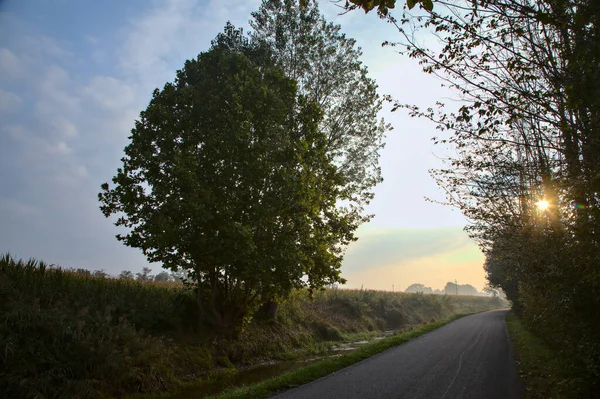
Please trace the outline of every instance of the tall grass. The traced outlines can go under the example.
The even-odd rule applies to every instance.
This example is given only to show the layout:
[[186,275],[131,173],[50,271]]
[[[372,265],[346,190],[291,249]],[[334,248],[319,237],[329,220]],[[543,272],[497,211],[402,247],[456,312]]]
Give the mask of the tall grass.
[[51,267],[44,262],[33,260],[25,261],[16,261],[7,254],[0,259],[0,272],[3,278],[10,281],[10,289],[34,298],[38,301],[40,307],[45,308],[59,303],[63,308],[84,313],[105,313],[115,319],[125,318],[137,327],[156,332],[179,330],[194,327],[189,321],[197,320],[193,294],[183,289],[179,284],[159,283],[149,284],[131,280],[95,277],[69,270]]
[[275,323],[256,317],[238,339],[232,340],[215,336],[199,325],[193,292],[178,284],[142,282],[95,277],[54,267],[36,260],[21,261],[4,254],[0,259],[0,391],[6,398],[96,398],[142,392],[156,392],[172,389],[184,382],[210,375],[212,369],[254,363],[269,359],[284,359],[321,351],[330,343],[347,339],[353,335],[414,325],[445,318],[452,314],[472,312],[502,306],[489,298],[453,297],[351,290],[328,290],[317,292],[313,301],[305,292],[297,291],[280,308],[279,321]]
[[99,397],[99,391],[115,393],[133,390],[147,391],[166,388],[167,384],[163,375],[169,373],[169,362],[175,359],[171,344],[162,334],[193,328],[188,320],[195,320],[193,312],[193,297],[180,288],[159,286],[131,281],[91,277],[71,271],[54,268],[43,262],[14,260],[8,254],[0,257],[0,350],[2,354],[0,369],[0,391],[7,397],[62,397],[66,396]]

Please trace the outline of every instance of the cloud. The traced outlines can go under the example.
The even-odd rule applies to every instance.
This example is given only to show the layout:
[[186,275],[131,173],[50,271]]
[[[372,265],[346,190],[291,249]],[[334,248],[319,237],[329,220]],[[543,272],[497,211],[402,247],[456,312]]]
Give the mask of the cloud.
[[21,39],[22,44],[21,45],[29,49],[30,52],[56,59],[67,60],[74,58],[74,54],[64,48],[64,44],[59,43],[56,39],[45,36],[40,36],[34,37],[26,36]]
[[480,288],[485,285],[485,275],[482,267],[484,258],[477,246],[468,237],[461,227],[446,227],[442,228],[419,229],[413,228],[375,230],[366,228],[359,231],[359,240],[351,244],[343,261],[342,274],[348,281],[348,286],[354,288],[365,287],[375,289],[390,290],[393,283],[396,290],[402,290],[412,283],[422,283],[435,288],[442,288],[446,282],[456,279]]
[[420,283],[435,289],[442,289],[447,282],[457,280],[461,284],[470,284],[481,291],[486,284],[485,273],[482,267],[484,256],[474,247],[469,249],[457,250],[422,258],[408,260],[388,265],[375,265],[351,272],[343,271],[342,275],[348,280],[347,287],[352,288],[365,288],[381,290],[392,290],[392,283],[396,291],[404,290],[413,283]]
[[22,103],[22,99],[17,95],[11,92],[0,89],[0,113],[13,113],[19,109]]
[[[125,30],[125,39],[119,52],[120,66],[127,75],[138,80],[143,86],[156,87],[175,77],[175,70],[181,68],[186,59],[195,58],[198,53],[208,48],[210,41],[223,27],[228,19],[235,24],[245,24],[251,11],[259,4],[259,0],[232,0],[225,4],[219,0],[212,0],[205,3],[191,0],[170,0],[148,10],[140,16],[129,21],[129,25]],[[235,9],[235,14],[230,11]]]
[[16,164],[20,166],[25,167],[29,170],[33,169],[42,172],[52,170],[55,168],[48,168],[50,162],[52,162],[52,157],[69,155],[73,151],[65,141],[59,140],[55,137],[50,137],[40,136],[34,133],[29,129],[21,125],[8,125],[2,129],[13,141],[13,155],[17,156],[18,160]]
[[[41,26],[29,26],[25,19],[13,18],[11,25],[17,27],[0,51],[0,110],[15,110],[14,119],[6,120],[0,130],[0,166],[12,172],[1,177],[0,183],[8,189],[0,195],[0,218],[3,222],[0,239],[8,250],[25,257],[34,256],[68,266],[104,269],[116,274],[123,269],[139,270],[146,262],[139,250],[126,248],[113,237],[118,230],[98,211],[97,195],[100,183],[109,179],[115,172],[135,119],[149,100],[152,89],[174,78],[176,70],[182,67],[185,60],[208,48],[211,40],[224,26],[227,19],[237,24],[245,23],[258,1],[235,0],[226,5],[216,0],[207,3],[179,0],[147,4],[109,33],[81,31],[77,36],[56,37]],[[34,214],[33,209],[43,210]]]
[[18,59],[13,52],[8,49],[3,47],[4,48],[0,48],[0,76],[2,76],[6,79],[7,78],[16,78],[20,76],[20,63]]
[[77,127],[67,119],[59,116],[57,116],[47,123],[52,128],[52,132],[54,136],[62,139],[72,139],[78,136]]
[[87,168],[83,165],[71,165],[71,167],[67,169],[64,169],[56,176],[55,181],[61,185],[66,187],[71,186],[75,186],[79,184],[84,179],[89,175]]
[[[73,94],[74,83],[65,69],[48,62],[38,62],[33,72],[32,76],[15,78],[14,82],[21,87],[22,91],[28,100],[23,100],[16,95],[12,96],[7,91],[0,89],[1,100],[0,109],[11,108],[16,111],[16,106],[26,104],[26,110],[22,108],[18,114],[14,114],[19,123],[9,124],[3,129],[8,132],[14,146],[11,154],[15,159],[16,164],[22,165],[24,171],[39,173],[52,179],[51,173],[56,173],[58,166],[53,159],[57,157],[64,157],[73,154],[73,148],[70,142],[78,137],[78,129],[74,120],[80,110],[80,100],[78,96]],[[39,56],[35,54],[23,53],[25,58]],[[21,51],[34,51],[28,48]],[[35,109],[33,114],[28,110]]]
[[[111,27],[88,32],[83,24],[74,35],[60,37],[54,22],[47,26],[27,26],[29,20],[24,17],[20,20],[0,15],[0,31],[10,33],[0,48],[0,110],[13,110],[0,127],[0,167],[9,172],[0,176],[0,218],[3,222],[0,238],[6,249],[25,257],[34,256],[69,266],[109,270],[112,274],[124,269],[139,270],[147,262],[138,250],[125,247],[113,237],[117,230],[98,210],[97,195],[100,183],[109,180],[116,170],[135,119],[147,104],[153,89],[173,79],[186,60],[207,49],[211,41],[229,19],[237,26],[246,26],[251,12],[258,7],[260,0],[203,1],[181,0],[142,2],[127,19],[121,15],[110,16]],[[468,241],[457,228],[453,230],[361,230],[361,239],[352,245],[344,260],[343,273],[355,287],[363,282],[386,289],[389,281],[411,280],[414,273],[429,270],[440,275],[462,267],[481,270],[481,266]],[[423,134],[424,146],[415,146],[413,126],[405,122],[398,122],[398,127],[411,132],[398,146],[389,139],[386,159],[394,161],[384,165],[385,180],[370,211],[382,215],[373,220],[380,225],[409,225],[421,218],[439,226],[441,216],[414,206],[424,196],[420,186],[415,189],[414,182],[428,181],[425,165],[421,161],[423,151],[428,151],[430,141]],[[357,12],[339,20],[351,37],[363,32],[362,43],[371,50],[365,52],[365,62],[375,71],[386,71],[378,37],[368,34],[379,21],[365,19]],[[411,96],[416,92],[406,83],[415,80],[412,75],[396,74],[390,69],[386,79],[397,82],[397,88]],[[99,15],[96,26],[108,25],[109,21]],[[397,159],[406,159],[406,165],[397,163]],[[421,167],[423,174],[414,173]]]
[[40,98],[37,102],[36,109],[39,117],[43,118],[48,117],[53,117],[57,115],[63,115],[79,111],[80,99],[74,92],[73,88],[75,84],[71,79],[68,72],[64,69],[53,64],[45,70],[38,91]]
[[407,261],[449,252],[461,248],[474,245],[460,227],[429,228],[373,229],[366,228],[358,231],[359,240],[350,245],[345,257],[344,266],[346,270],[354,270],[377,265],[399,264]]
[[39,210],[34,206],[20,202],[13,198],[0,198],[0,209],[10,214],[15,215],[26,217],[30,217],[36,214]]
[[27,136],[28,134],[26,129],[22,126],[18,125],[7,125],[3,127],[2,128],[1,132],[2,131],[6,133],[8,138],[9,137],[15,141],[24,140]]
[[46,143],[45,149],[45,153],[49,155],[67,155],[71,153],[72,149],[63,141],[58,141],[60,142],[52,143]]
[[122,80],[107,76],[93,76],[82,92],[98,105],[106,109],[122,111],[122,109],[129,106],[134,102],[135,97],[135,93],[133,88]]

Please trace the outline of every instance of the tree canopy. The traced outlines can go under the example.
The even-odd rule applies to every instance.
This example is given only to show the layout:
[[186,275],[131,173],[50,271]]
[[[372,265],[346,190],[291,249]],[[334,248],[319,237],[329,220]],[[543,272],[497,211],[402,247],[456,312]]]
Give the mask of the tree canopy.
[[298,92],[296,81],[286,76],[264,43],[244,39],[243,32],[228,24],[224,33],[218,36],[210,50],[185,63],[174,82],[155,90],[148,108],[141,112],[112,185],[103,184],[99,198],[105,216],[118,215],[116,225],[128,228],[129,233],[117,235],[126,245],[142,249],[149,261],[158,262],[175,272],[184,269],[196,283],[198,303],[201,317],[219,331],[231,334],[255,308],[261,294],[282,298],[294,287],[319,287],[342,280],[339,272],[344,246],[351,241],[357,224],[336,206],[336,201],[344,199],[345,177],[338,170],[327,151],[328,137],[318,129],[323,114],[318,104]]
[[318,127],[327,135],[326,150],[346,180],[344,191],[348,204],[347,209],[349,216],[361,221],[369,220],[369,215],[363,215],[363,208],[373,197],[373,187],[382,181],[381,170],[379,164],[379,152],[383,146],[384,132],[391,128],[376,116],[382,108],[382,99],[377,93],[377,86],[374,80],[368,77],[366,68],[361,61],[362,52],[354,40],[342,33],[339,25],[328,23],[320,12],[315,0],[307,0],[301,6],[297,0],[263,0],[258,10],[252,13],[250,24],[253,30],[251,34],[253,39],[266,42],[272,48],[276,62],[288,76],[298,81],[299,92],[314,101],[322,108],[324,115]]

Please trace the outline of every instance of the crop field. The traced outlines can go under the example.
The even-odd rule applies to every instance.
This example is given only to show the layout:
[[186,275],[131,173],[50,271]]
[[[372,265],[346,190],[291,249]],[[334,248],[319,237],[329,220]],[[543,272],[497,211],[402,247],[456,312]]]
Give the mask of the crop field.
[[507,306],[498,298],[460,296],[456,297],[359,290],[331,289],[316,292],[312,299],[304,291],[297,291],[280,306],[277,323],[256,315],[237,339],[227,339],[214,334],[200,323],[192,288],[176,282],[160,283],[96,277],[54,267],[37,260],[21,261],[4,254],[0,260],[0,304],[3,316],[0,325],[0,347],[2,354],[0,369],[0,390],[10,397],[69,397],[92,398],[168,391],[187,383],[212,376],[225,370],[235,372],[237,367],[273,360],[300,358],[322,352],[335,343],[375,334],[386,329],[416,326],[446,318],[455,314],[475,312]]

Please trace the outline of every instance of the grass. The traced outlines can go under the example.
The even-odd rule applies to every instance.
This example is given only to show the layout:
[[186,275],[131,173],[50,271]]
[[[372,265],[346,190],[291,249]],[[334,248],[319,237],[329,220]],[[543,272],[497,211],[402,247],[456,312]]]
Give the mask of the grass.
[[527,330],[520,320],[513,312],[509,312],[506,317],[507,326],[515,351],[519,375],[525,392],[524,399],[556,399],[561,398],[568,399],[573,398],[592,397],[590,393],[586,393],[585,385],[574,372],[568,361],[557,351],[553,350],[538,337]]
[[389,349],[407,342],[419,336],[434,330],[465,315],[454,315],[450,319],[428,323],[412,330],[367,344],[350,353],[337,357],[328,359],[303,368],[286,373],[246,387],[234,388],[212,398],[222,399],[251,398],[266,398],[285,390],[291,389],[318,379]]
[[61,397],[96,398],[175,391],[181,387],[227,373],[235,373],[237,369],[271,360],[285,360],[306,357],[322,353],[338,342],[369,338],[385,329],[413,326],[445,319],[457,313],[468,313],[502,307],[503,303],[492,298],[478,297],[456,297],[355,290],[326,290],[315,293],[314,301],[303,291],[296,291],[280,307],[278,322],[273,323],[256,316],[237,340],[216,336],[199,324],[193,291],[180,284],[151,283],[95,277],[52,266],[37,260],[21,261],[4,254],[0,259],[0,389],[6,397],[56,398]]

